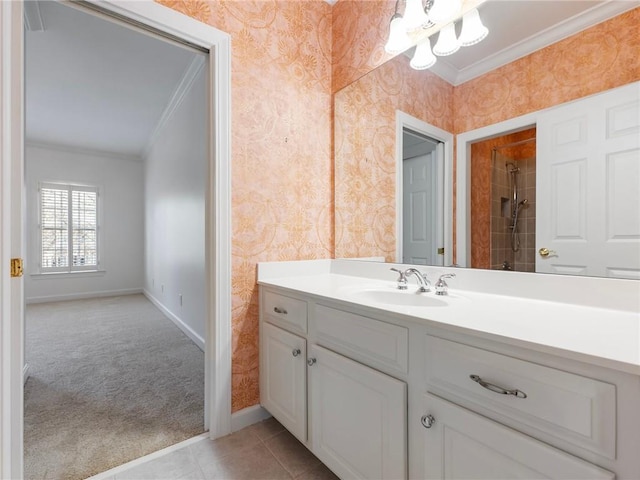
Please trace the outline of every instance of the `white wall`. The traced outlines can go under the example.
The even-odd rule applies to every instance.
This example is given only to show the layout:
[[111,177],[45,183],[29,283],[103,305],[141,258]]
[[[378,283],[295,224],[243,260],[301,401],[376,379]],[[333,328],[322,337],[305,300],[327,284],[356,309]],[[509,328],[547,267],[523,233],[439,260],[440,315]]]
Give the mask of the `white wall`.
[[[143,165],[141,161],[125,157],[53,147],[27,145],[25,153],[27,192],[27,251],[25,283],[25,295],[28,302],[36,302],[139,292],[143,285],[143,244],[144,221],[143,206]],[[78,273],[46,276],[38,275],[39,263],[38,222],[38,183],[42,181],[96,185],[100,188],[99,209],[101,224],[100,239],[100,273]]]
[[205,321],[205,198],[207,163],[207,126],[205,69],[202,68],[180,103],[163,126],[145,159],[145,273],[144,284],[145,294],[191,338],[202,348],[204,347]]

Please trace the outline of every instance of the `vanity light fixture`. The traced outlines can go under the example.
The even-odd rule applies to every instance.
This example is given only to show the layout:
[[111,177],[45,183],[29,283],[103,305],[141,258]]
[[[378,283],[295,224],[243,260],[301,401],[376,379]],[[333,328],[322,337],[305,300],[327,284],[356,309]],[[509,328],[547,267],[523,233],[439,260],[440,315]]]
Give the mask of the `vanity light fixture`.
[[461,46],[469,46],[477,44],[485,38],[488,34],[488,28],[483,25],[477,9],[474,9],[464,14],[462,22],[462,28],[459,40]]
[[440,30],[437,42],[433,49],[433,54],[440,56],[448,56],[458,51],[461,45],[456,35],[454,23],[450,23]]
[[404,17],[405,27],[407,31],[413,31],[433,25],[425,11],[425,7],[422,0],[405,0],[405,10]]
[[[463,0],[405,0],[405,11],[403,16],[398,10],[400,0],[396,0],[395,9],[390,22],[389,37],[384,50],[390,54],[396,54],[406,50],[416,44],[415,52],[410,64],[413,69],[428,69],[437,61],[434,55],[443,56],[454,54],[461,46],[470,46],[480,42],[487,36],[488,30],[482,23],[478,10],[472,6],[482,2],[473,2],[464,9],[467,10],[462,17],[462,29],[460,37],[456,37],[454,22],[458,20],[463,12]],[[421,30],[439,31],[438,41],[431,51],[431,40],[424,33],[421,37]]]
[[427,69],[433,66],[436,62],[436,58],[432,52],[430,39],[426,38],[420,43],[416,46],[416,50],[410,62],[411,67],[416,70],[422,70]]

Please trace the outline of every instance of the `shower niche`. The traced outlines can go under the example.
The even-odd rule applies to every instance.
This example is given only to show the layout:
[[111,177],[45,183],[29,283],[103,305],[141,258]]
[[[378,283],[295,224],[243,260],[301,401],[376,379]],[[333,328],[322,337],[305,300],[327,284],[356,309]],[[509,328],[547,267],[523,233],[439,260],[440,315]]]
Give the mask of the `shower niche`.
[[471,168],[472,177],[471,190],[471,220],[472,267],[485,268],[529,272],[535,271],[535,214],[536,176],[535,128],[472,144],[471,155]]

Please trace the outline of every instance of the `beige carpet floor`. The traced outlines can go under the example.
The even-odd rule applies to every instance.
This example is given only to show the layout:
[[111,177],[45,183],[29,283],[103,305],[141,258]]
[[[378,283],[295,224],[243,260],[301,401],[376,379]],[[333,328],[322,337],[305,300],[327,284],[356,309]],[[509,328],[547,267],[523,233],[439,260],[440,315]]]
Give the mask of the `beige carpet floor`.
[[26,360],[30,368],[30,377],[25,386],[25,478],[29,480],[42,479],[82,479],[204,432],[204,357],[202,351],[142,295],[125,296],[29,305],[26,311]]

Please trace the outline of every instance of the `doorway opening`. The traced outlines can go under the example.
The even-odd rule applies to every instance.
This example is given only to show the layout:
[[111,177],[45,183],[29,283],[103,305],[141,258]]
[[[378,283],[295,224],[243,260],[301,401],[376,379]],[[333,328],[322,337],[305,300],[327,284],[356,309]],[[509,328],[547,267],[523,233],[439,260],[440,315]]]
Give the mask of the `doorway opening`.
[[[206,109],[210,119],[209,144],[207,151],[207,181],[205,205],[205,287],[206,295],[205,370],[205,426],[213,439],[231,432],[231,426],[230,269],[230,172],[229,168],[230,142],[230,44],[228,35],[152,1],[132,2],[103,1],[99,7],[113,15],[165,33],[206,49],[212,53],[206,68],[208,77]],[[4,48],[0,55],[3,71],[2,108],[6,121],[2,125],[2,137],[8,147],[1,151],[2,172],[12,174],[3,178],[3,199],[8,201],[3,206],[2,230],[3,258],[8,254],[29,261],[21,226],[26,222],[26,212],[22,200],[26,194],[23,187],[23,114],[24,93],[22,88],[24,65],[23,47],[24,25],[23,12],[36,2],[1,2],[0,7],[3,23],[1,35]],[[7,366],[2,382],[5,386],[2,393],[5,409],[0,442],[8,447],[2,450],[1,466],[4,477],[23,478],[23,366],[24,352],[23,279],[14,279],[2,286],[2,331],[12,333],[1,354],[3,365]]]
[[444,210],[444,178],[443,143],[406,127],[403,128],[402,189],[402,263],[418,265],[443,265],[444,235],[442,218]]

